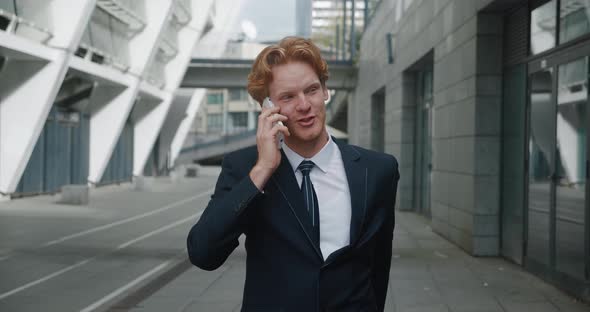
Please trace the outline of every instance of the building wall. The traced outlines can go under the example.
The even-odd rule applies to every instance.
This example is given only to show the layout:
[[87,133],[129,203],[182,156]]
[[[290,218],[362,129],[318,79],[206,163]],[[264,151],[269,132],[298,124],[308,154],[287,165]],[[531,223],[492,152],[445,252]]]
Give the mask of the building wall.
[[[385,152],[395,155],[400,163],[400,181],[397,208],[403,210],[414,210],[416,205],[415,156],[416,85],[413,69],[425,58],[431,58],[434,75],[432,118],[432,162],[430,202],[433,229],[474,255],[497,255],[499,251],[499,188],[501,79],[502,19],[496,15],[480,11],[493,1],[453,0],[428,1],[424,0],[382,0],[362,37],[359,62],[359,83],[348,109],[349,138],[351,143],[367,147],[371,139],[371,95],[385,86]],[[387,33],[393,34],[393,64],[388,64]]]

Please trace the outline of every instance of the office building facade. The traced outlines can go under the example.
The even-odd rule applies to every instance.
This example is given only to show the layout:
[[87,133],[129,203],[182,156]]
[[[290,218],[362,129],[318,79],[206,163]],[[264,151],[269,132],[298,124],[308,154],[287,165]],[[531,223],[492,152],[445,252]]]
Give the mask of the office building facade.
[[588,174],[588,83],[590,47],[590,3],[576,0],[529,1],[457,0],[431,1],[419,0],[382,0],[362,36],[358,83],[347,110],[350,142],[396,155],[400,163],[399,209],[416,211],[430,219],[434,230],[475,256],[503,256],[585,300],[590,299],[590,231],[587,178]]

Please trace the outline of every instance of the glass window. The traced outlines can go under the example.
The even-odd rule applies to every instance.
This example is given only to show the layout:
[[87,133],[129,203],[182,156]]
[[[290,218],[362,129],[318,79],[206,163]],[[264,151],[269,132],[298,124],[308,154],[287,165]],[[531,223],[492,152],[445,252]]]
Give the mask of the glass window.
[[371,147],[372,149],[380,152],[384,151],[384,136],[385,126],[384,122],[385,104],[385,92],[382,88],[381,90],[372,95],[371,125]]
[[556,43],[556,5],[555,0],[552,0],[536,8],[531,11],[530,29],[531,45],[530,50],[533,55],[545,51],[554,47]]
[[527,258],[532,259],[539,263],[549,264],[550,219],[551,195],[551,176],[554,146],[555,109],[552,97],[553,72],[552,69],[531,74],[529,81],[530,122],[528,150],[529,154],[528,201],[528,229]]
[[585,202],[586,177],[585,170],[587,156],[586,135],[587,71],[588,66],[586,57],[576,61],[559,66],[558,86],[556,150],[556,265],[558,270],[578,279],[584,280],[584,252]]
[[502,194],[501,198],[502,236],[502,255],[518,263],[522,263],[523,226],[524,222],[523,210],[524,198],[524,181],[526,150],[524,149],[526,138],[524,125],[526,118],[527,77],[526,64],[520,64],[505,71],[504,75],[502,121],[502,167],[501,188]]
[[223,128],[223,119],[222,114],[210,114],[208,115],[207,116],[207,132],[211,133],[214,132],[221,132]]
[[224,99],[223,94],[224,93],[211,93],[207,94],[207,103],[210,104],[223,104]]
[[247,130],[248,122],[248,112],[230,112],[229,115],[230,122],[229,125],[229,132],[235,133],[236,132],[241,132]]
[[230,89],[229,90],[229,97],[230,101],[236,101],[247,100],[247,93],[245,89],[236,88],[232,88]]
[[590,3],[586,1],[574,0],[562,0],[560,4],[560,43],[563,43],[578,37],[587,33],[590,31]]

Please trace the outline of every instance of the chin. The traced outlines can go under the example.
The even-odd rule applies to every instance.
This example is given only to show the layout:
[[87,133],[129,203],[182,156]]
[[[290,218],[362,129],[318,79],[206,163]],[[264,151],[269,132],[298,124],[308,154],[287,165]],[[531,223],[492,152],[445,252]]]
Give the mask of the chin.
[[303,141],[307,142],[312,141],[319,139],[322,135],[323,134],[322,129],[305,129],[307,130],[296,134],[295,136],[299,141]]

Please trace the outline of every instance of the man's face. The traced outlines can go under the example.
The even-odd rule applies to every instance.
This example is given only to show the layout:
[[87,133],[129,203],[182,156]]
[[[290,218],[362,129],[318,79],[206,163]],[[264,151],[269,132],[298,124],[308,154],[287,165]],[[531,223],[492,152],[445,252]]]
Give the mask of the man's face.
[[291,136],[284,139],[289,143],[298,144],[303,144],[316,141],[324,137],[327,139],[327,133],[325,129],[325,122],[326,116],[324,103],[328,98],[327,90],[321,85],[319,78],[313,69],[309,64],[302,62],[289,62],[288,64],[276,65],[272,68],[273,80],[269,85],[269,94],[272,102],[280,107],[280,114],[287,116],[288,120],[285,124],[289,129]]

